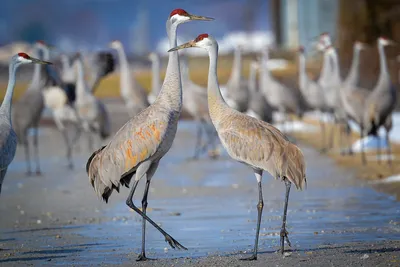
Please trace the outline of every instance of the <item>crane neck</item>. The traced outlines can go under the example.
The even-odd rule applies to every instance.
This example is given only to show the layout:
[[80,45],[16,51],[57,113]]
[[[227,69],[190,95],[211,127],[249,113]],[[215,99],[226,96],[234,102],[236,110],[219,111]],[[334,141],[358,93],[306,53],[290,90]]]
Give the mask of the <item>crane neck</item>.
[[129,65],[127,57],[123,47],[122,44],[116,49],[118,55],[120,67],[120,86],[122,94],[129,94],[131,89],[131,78]]
[[[166,105],[169,109],[180,113],[182,108],[182,87],[179,60],[178,51],[174,51],[169,53],[168,62],[164,82],[155,102],[162,105]],[[168,18],[166,25],[170,48],[177,47],[177,25],[171,23]]]
[[180,67],[182,83],[184,84],[190,81],[189,70],[187,62],[187,56],[185,55],[180,55]]
[[328,53],[324,52],[323,55],[323,63],[320,76],[319,78],[319,82],[323,81],[325,82],[331,75],[332,70],[331,67],[330,57]]
[[360,49],[355,45],[354,44],[353,51],[353,57],[349,73],[344,82],[346,85],[354,87],[358,85],[357,84],[359,80],[359,74],[360,54]]
[[263,91],[267,91],[268,89],[268,82],[270,82],[272,80],[270,71],[269,70],[267,65],[269,58],[269,53],[268,51],[264,51],[262,55],[261,63],[260,82],[260,89]]
[[208,49],[209,54],[209,60],[208,87],[208,104],[210,116],[213,123],[217,128],[218,123],[221,119],[221,115],[225,112],[220,112],[224,109],[228,108],[228,107],[222,96],[219,86],[218,78],[217,73],[218,51],[218,44],[216,43]]
[[17,63],[13,61],[13,62],[10,63],[9,68],[9,79],[7,88],[6,93],[1,106],[0,109],[0,113],[5,114],[11,125],[11,111],[12,99],[14,91],[14,89],[16,81],[16,72],[18,67]]
[[232,72],[230,77],[229,82],[232,83],[238,84],[240,82],[242,69],[242,57],[240,49],[236,49],[234,53],[234,56],[232,68]]
[[338,55],[336,49],[333,49],[333,51],[330,56],[332,59],[332,77],[334,80],[334,82],[340,82],[340,73],[339,62]]
[[250,66],[248,82],[248,87],[250,92],[256,92],[256,76],[257,68],[253,65],[251,64]]
[[154,60],[152,62],[152,89],[151,93],[155,96],[157,96],[159,92],[161,87],[160,76],[160,59],[157,55]]
[[[37,90],[41,89],[39,85],[40,85],[42,69],[43,69],[41,64],[34,64],[34,70],[31,82],[27,90]],[[37,45],[35,45],[34,49],[35,57],[39,58],[37,59],[42,59],[42,53],[44,53],[42,49]]]
[[78,57],[75,61],[76,66],[77,74],[76,88],[77,96],[80,97],[87,95],[90,92],[86,84],[85,77],[85,72],[82,58],[80,57]]
[[390,83],[390,76],[388,70],[387,62],[386,57],[385,50],[383,45],[379,44],[378,46],[380,65],[380,73],[377,85],[378,88],[386,88],[385,84]]
[[304,93],[306,93],[307,89],[308,78],[306,70],[306,61],[304,53],[300,53],[299,56],[299,80],[300,90]]

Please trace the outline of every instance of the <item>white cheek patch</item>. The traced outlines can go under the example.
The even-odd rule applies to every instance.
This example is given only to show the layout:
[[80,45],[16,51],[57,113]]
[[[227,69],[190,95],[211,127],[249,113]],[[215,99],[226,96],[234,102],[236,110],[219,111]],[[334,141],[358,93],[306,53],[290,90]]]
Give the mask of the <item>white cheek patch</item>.
[[189,17],[180,15],[178,14],[176,14],[172,16],[171,19],[172,23],[174,23],[176,21],[182,22],[190,20],[189,19]]
[[20,62],[28,63],[32,62],[32,60],[24,58],[24,57],[19,56],[18,59]]
[[201,40],[202,41],[197,42],[197,46],[202,47],[203,47],[207,46],[208,42],[208,38],[205,38]]

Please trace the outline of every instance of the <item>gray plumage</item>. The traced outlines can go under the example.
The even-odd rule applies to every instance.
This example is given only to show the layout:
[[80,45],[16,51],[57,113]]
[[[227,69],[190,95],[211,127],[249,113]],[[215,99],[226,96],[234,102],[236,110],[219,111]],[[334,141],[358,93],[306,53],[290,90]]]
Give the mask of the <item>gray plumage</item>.
[[397,91],[391,81],[390,74],[388,70],[387,61],[385,53],[385,46],[392,44],[393,42],[382,37],[378,39],[378,47],[380,63],[380,74],[376,85],[373,90],[368,96],[365,103],[364,121],[365,131],[366,135],[371,135],[378,136],[378,131],[381,126],[384,126],[386,133],[386,139],[389,147],[389,151],[391,154],[389,135],[389,133],[392,127],[392,119],[391,117],[397,102]]
[[7,90],[2,104],[0,108],[0,193],[1,191],[1,187],[9,165],[14,158],[16,150],[17,142],[17,136],[12,126],[12,117],[11,113],[12,99],[13,94],[16,80],[16,72],[19,66],[23,64],[36,63],[46,63],[42,61],[31,57],[24,53],[19,53],[12,57],[9,66],[9,80]]
[[[250,64],[250,69],[249,74],[248,85],[250,97],[248,109],[246,113],[248,115],[264,121],[270,123],[272,122],[273,116],[272,118],[273,111],[272,107],[271,107],[262,94],[259,87],[260,82],[257,78],[257,72],[260,68],[260,64],[253,60]],[[259,78],[260,80],[260,75]]]
[[[189,73],[188,60],[187,55],[181,53],[180,58],[180,66],[181,76],[183,91],[183,109],[187,111],[194,119],[197,125],[197,131],[195,151],[193,157],[195,159],[199,157],[202,152],[207,150],[207,147],[211,147],[212,150],[215,150],[215,142],[216,134],[214,128],[211,123],[211,121],[208,110],[207,96],[207,92],[206,88],[194,83],[190,78]],[[208,139],[206,144],[202,146],[202,137],[203,129],[206,134]]]
[[85,73],[83,60],[82,55],[78,53],[75,58],[77,83],[76,84],[77,97],[74,105],[77,111],[78,115],[82,122],[83,129],[88,136],[89,149],[93,149],[92,145],[93,139],[93,135],[97,135],[103,139],[108,137],[111,133],[111,127],[108,114],[105,105],[98,99],[94,96],[91,89],[88,85],[85,79]]
[[152,75],[151,90],[151,91],[148,96],[148,101],[151,105],[155,101],[158,95],[161,88],[160,73],[161,64],[159,55],[157,53],[153,52],[151,53],[150,53],[148,58],[151,62]]
[[210,62],[208,78],[208,105],[211,119],[217,131],[222,144],[230,156],[237,161],[245,164],[252,168],[257,179],[258,185],[259,202],[257,206],[258,214],[256,236],[253,254],[248,260],[257,260],[258,241],[262,211],[264,205],[263,201],[261,184],[263,171],[267,171],[277,179],[281,179],[285,182],[286,190],[283,220],[280,236],[281,236],[281,252],[284,253],[284,239],[290,245],[286,228],[286,220],[288,200],[291,184],[294,183],[297,189],[302,189],[306,183],[304,158],[300,149],[295,145],[289,142],[287,138],[277,129],[268,123],[246,115],[228,106],[222,97],[218,82],[217,71],[218,45],[215,39],[207,34],[201,34],[194,40],[173,49],[173,51],[189,47],[198,47],[206,49],[209,54]]
[[229,105],[235,109],[241,112],[246,112],[248,108],[250,96],[247,81],[244,80],[242,74],[242,48],[239,46],[237,46],[234,51],[234,55],[232,69],[230,77],[226,85],[226,96],[230,101]]
[[149,105],[145,89],[141,86],[131,74],[127,57],[124,50],[122,43],[119,41],[113,41],[110,45],[110,47],[116,50],[118,55],[120,68],[120,87],[121,95],[125,103],[129,116],[132,117],[136,115],[144,109]]
[[299,90],[292,88],[290,88],[274,79],[271,74],[268,68],[267,64],[269,60],[269,49],[267,48],[262,51],[260,86],[261,92],[266,100],[274,110],[278,110],[285,117],[285,121],[289,121],[289,113],[295,114],[301,118],[305,110],[304,100]]
[[[25,157],[27,166],[27,174],[29,175],[32,173],[30,151],[28,137],[28,130],[33,127],[33,144],[36,167],[36,175],[41,173],[39,160],[38,141],[38,128],[44,106],[44,102],[42,93],[42,89],[46,86],[48,79],[43,65],[35,64],[34,69],[33,77],[31,82],[24,94],[21,97],[14,105],[13,114],[13,119],[14,129],[18,137],[18,142],[24,146]],[[49,59],[49,51],[47,45],[42,42],[38,42],[34,44],[35,57],[48,61]]]
[[[148,189],[152,178],[157,169],[159,162],[169,150],[174,140],[182,107],[182,88],[178,52],[172,52],[169,57],[165,80],[160,92],[154,103],[129,120],[115,135],[107,145],[94,152],[87,162],[86,168],[90,182],[98,196],[107,202],[114,189],[119,191],[120,186],[129,186],[132,176],[136,174],[132,188],[126,202],[129,207],[143,217],[142,232],[142,252],[137,260],[146,260],[145,249],[145,222],[147,221],[163,234],[166,240],[172,248],[187,249],[174,239],[146,215]],[[171,48],[177,45],[176,31],[179,24],[192,20],[210,20],[208,18],[192,15],[181,9],[175,9],[167,20],[167,31]],[[133,196],[138,183],[143,178],[147,181],[142,202],[142,211],[133,204]]]

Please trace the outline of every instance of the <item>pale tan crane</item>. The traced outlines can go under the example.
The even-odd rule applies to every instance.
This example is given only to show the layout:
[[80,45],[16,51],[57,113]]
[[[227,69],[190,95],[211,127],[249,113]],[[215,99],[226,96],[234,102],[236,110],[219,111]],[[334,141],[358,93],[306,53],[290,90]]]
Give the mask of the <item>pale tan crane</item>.
[[217,131],[222,144],[232,158],[252,168],[256,177],[258,183],[259,201],[257,206],[258,212],[257,227],[253,255],[245,260],[256,260],[257,256],[259,232],[263,207],[262,185],[261,184],[263,171],[267,171],[277,179],[283,180],[286,186],[286,192],[283,216],[283,221],[280,233],[281,254],[284,250],[284,239],[290,245],[286,228],[286,220],[288,201],[291,184],[294,183],[297,189],[302,189],[306,183],[305,170],[305,163],[303,155],[300,149],[295,145],[288,141],[287,137],[269,123],[257,119],[244,114],[228,106],[222,97],[218,81],[217,72],[218,44],[214,38],[207,34],[201,34],[194,40],[169,50],[170,51],[176,51],[180,49],[191,47],[198,47],[206,49],[209,54],[210,62],[208,78],[208,105],[211,119]]

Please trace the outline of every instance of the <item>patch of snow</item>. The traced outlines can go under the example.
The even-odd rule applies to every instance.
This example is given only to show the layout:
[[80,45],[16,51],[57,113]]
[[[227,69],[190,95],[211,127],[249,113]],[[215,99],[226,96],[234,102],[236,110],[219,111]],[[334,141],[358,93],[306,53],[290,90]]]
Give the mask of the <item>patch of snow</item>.
[[314,126],[300,121],[295,121],[291,122],[287,122],[279,123],[272,124],[281,131],[292,132],[314,132],[318,131],[317,127]]
[[386,150],[388,147],[388,145],[385,139],[385,138],[380,137],[368,136],[358,140],[352,145],[353,152],[361,152],[361,150],[363,142],[364,142],[364,150],[367,151],[377,150],[380,145],[381,150]]
[[400,182],[400,174],[398,175],[390,176],[386,178],[374,181],[369,182],[375,184],[382,183],[387,183]]

